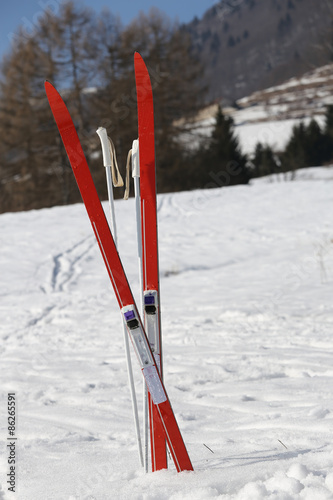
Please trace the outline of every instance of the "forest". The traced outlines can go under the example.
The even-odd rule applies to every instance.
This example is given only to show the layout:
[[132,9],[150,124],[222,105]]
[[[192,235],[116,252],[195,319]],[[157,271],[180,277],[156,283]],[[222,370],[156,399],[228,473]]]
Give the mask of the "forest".
[[107,8],[99,14],[72,2],[62,3],[56,14],[46,10],[38,19],[31,34],[21,27],[14,39],[10,50],[3,59],[1,66],[0,97],[0,212],[28,210],[80,202],[80,196],[44,93],[44,80],[50,80],[61,93],[73,117],[101,199],[107,198],[104,172],[96,129],[101,125],[106,128],[115,145],[119,164],[124,169],[128,152],[137,134],[136,99],[133,62],[134,51],[140,52],[147,64],[151,77],[154,95],[156,155],[157,159],[157,192],[168,192],[248,183],[252,177],[314,165],[324,164],[333,158],[333,110],[327,109],[326,130],[321,130],[316,122],[296,127],[285,152],[277,156],[268,146],[259,144],[252,159],[242,153],[231,119],[219,108],[211,136],[200,147],[187,149],[179,139],[184,131],[191,133],[191,119],[205,103],[205,88],[200,77],[205,70],[194,55],[188,32],[154,8],[147,15],[141,14],[126,28]]

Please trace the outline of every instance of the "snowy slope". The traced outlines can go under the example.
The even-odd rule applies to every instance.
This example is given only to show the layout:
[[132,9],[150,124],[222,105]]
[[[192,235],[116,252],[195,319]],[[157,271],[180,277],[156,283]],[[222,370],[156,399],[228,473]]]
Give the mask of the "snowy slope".
[[[0,498],[27,500],[142,500],[204,500],[212,498],[227,500],[295,499],[318,500],[333,499],[333,168],[298,171],[294,183],[261,178],[251,185],[165,195],[158,198],[163,335],[164,339],[165,382],[196,472],[177,474],[171,463],[169,470],[146,475],[140,469],[131,412],[119,311],[83,205],[1,215],[0,362],[0,434],[1,438],[0,473]],[[137,297],[138,285],[133,201],[116,203],[119,226],[120,253]],[[18,404],[17,451],[18,496],[7,492],[7,392],[15,392]],[[135,370],[139,398],[142,390],[141,375]]]
[[[293,127],[303,122],[307,125],[313,117],[322,128],[325,123],[325,117],[327,106],[333,104],[333,63],[312,70],[297,78],[291,78],[281,85],[254,92],[250,95],[237,101],[237,107],[224,107],[222,101],[223,112],[227,115],[232,117],[235,127],[235,133],[238,138],[243,152],[251,156],[258,142],[269,145],[277,152],[283,151],[291,136]],[[200,111],[195,119],[195,130],[190,134],[183,134],[181,139],[188,148],[194,148],[212,134],[218,105],[213,104]]]
[[[238,139],[242,152],[251,158],[254,154],[256,146],[259,142],[264,145],[268,145],[276,152],[282,152],[290,139],[293,131],[293,127],[297,126],[301,123],[308,125],[313,117],[305,117],[302,119],[295,118],[279,119],[274,117],[268,120],[259,120],[253,119],[257,112],[261,114],[262,110],[258,109],[245,108],[242,110],[231,110],[229,108],[223,112],[232,117],[234,121],[234,130],[235,134]],[[183,133],[181,137],[182,143],[190,149],[196,148],[201,144],[207,144],[207,140],[211,135],[216,122],[215,115],[214,115],[197,124],[195,129],[188,133]],[[315,118],[320,127],[324,128],[325,120],[322,115],[316,115]],[[266,119],[270,116],[266,114]]]

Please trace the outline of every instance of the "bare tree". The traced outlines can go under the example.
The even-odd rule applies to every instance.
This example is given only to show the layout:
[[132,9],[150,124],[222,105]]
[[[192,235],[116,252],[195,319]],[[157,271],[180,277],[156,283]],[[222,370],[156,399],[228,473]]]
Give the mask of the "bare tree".
[[72,2],[62,4],[55,15],[47,10],[39,20],[32,35],[28,36],[23,30],[17,34],[15,44],[2,65],[2,79],[0,83],[0,148],[3,200],[8,199],[0,210],[20,210],[76,202],[80,197],[45,96],[43,85],[45,78],[55,83],[63,95],[72,115],[101,196],[106,196],[104,172],[94,154],[100,147],[95,131],[99,125],[105,126],[116,144],[118,156],[124,165],[127,152],[137,135],[136,96],[133,62],[134,51],[140,51],[148,65],[153,86],[155,109],[156,146],[158,162],[158,182],[160,190],[177,189],[177,177],[175,173],[180,171],[182,152],[176,139],[180,131],[176,124],[176,119],[195,112],[200,101],[201,91],[196,82],[200,67],[192,56],[188,35],[156,9],[152,9],[148,15],[141,14],[129,27],[123,28],[118,18],[105,9],[98,17],[91,11]]

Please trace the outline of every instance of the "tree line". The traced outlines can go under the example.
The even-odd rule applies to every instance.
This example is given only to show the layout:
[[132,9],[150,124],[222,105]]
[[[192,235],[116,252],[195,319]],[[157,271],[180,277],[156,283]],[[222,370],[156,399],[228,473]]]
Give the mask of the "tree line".
[[218,109],[212,135],[195,148],[195,140],[187,147],[181,139],[183,135],[191,136],[192,119],[203,105],[206,89],[201,86],[203,68],[193,55],[190,36],[156,9],[152,9],[148,15],[140,14],[128,27],[123,27],[118,19],[107,8],[100,14],[71,2],[60,4],[57,14],[47,10],[38,19],[33,34],[27,35],[23,28],[18,32],[11,50],[4,59],[1,66],[0,95],[0,212],[26,210],[78,202],[81,198],[44,93],[44,79],[51,81],[62,94],[73,118],[101,199],[106,199],[107,193],[99,140],[95,131],[100,126],[105,127],[115,144],[119,165],[125,166],[128,151],[137,135],[137,115],[133,57],[135,51],[139,51],[146,61],[152,81],[154,100],[158,193],[200,188],[209,188],[249,183],[250,178],[327,162],[333,158],[333,107],[328,107],[325,130],[321,130],[314,120],[307,126],[301,124],[296,127],[284,152],[277,155],[266,145],[258,144],[254,156],[250,158],[243,154],[235,132],[232,119]]
[[36,23],[32,34],[28,35],[23,28],[19,30],[10,51],[2,60],[0,87],[0,211],[16,211],[77,202],[81,199],[49,107],[44,90],[44,81],[49,80],[58,88],[70,110],[101,198],[106,198],[105,173],[101,163],[99,139],[95,132],[99,126],[104,126],[115,143],[119,163],[124,166],[128,151],[137,135],[136,96],[134,74],[134,52],[139,51],[147,63],[153,87],[155,110],[156,144],[158,163],[158,191],[170,191],[176,188],[181,153],[180,146],[175,139],[182,129],[175,124],[179,118],[194,115],[202,104],[204,90],[197,81],[202,68],[192,54],[189,36],[157,9],[151,9],[148,15],[140,14],[128,27],[123,27],[118,18],[107,9],[98,14],[73,2],[61,3],[56,13],[45,10]]
[[269,145],[264,145],[259,142],[256,147],[252,161],[252,176],[257,177],[278,173],[284,173],[291,172],[293,177],[296,170],[302,168],[313,166],[321,166],[333,161],[333,105],[329,105],[326,110],[324,128],[321,128],[315,119],[311,119],[309,123],[301,122],[293,127],[291,135],[283,151],[275,153]]

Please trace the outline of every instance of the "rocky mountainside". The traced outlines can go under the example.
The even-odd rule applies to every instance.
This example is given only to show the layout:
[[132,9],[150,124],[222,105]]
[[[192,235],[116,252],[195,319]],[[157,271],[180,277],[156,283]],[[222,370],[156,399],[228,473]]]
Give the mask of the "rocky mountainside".
[[222,0],[206,12],[201,20],[196,19],[181,28],[190,32],[193,42],[193,50],[205,66],[204,82],[208,85],[207,102],[222,99],[228,104],[257,90],[277,85],[289,78],[300,76],[311,69],[327,64],[332,58],[333,22],[333,3],[329,0]]
[[[252,155],[258,142],[270,145],[277,152],[281,152],[285,147],[291,135],[293,126],[303,122],[307,124],[313,117],[322,128],[325,122],[325,116],[328,106],[333,104],[333,62],[308,72],[299,77],[289,79],[279,85],[256,91],[245,97],[238,99],[233,106],[224,106],[223,111],[225,115],[229,116],[233,119],[236,133],[240,141],[243,152]],[[196,116],[191,125],[193,130],[187,137],[186,133],[182,138],[186,147],[196,147],[202,143],[205,143],[212,132],[219,103],[215,103],[207,106]]]
[[302,77],[289,79],[283,84],[259,91],[254,92],[250,96],[237,100],[238,110],[249,108],[262,110],[253,121],[269,121],[273,119],[277,120],[315,118],[319,120],[326,114],[327,106],[333,104],[333,65],[332,63],[305,73]]

